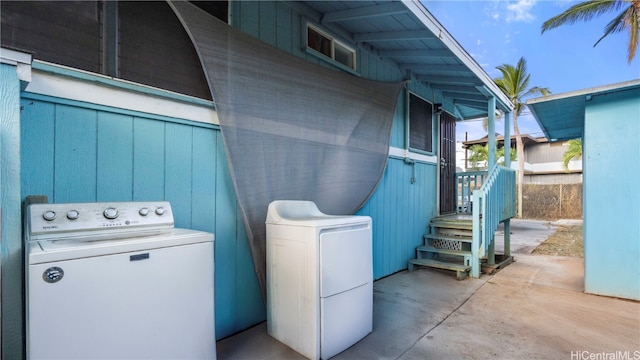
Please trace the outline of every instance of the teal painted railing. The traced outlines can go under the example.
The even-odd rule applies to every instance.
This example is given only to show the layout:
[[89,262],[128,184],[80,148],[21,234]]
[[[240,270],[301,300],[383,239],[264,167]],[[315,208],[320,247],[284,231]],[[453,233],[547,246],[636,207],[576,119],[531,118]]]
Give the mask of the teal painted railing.
[[494,234],[499,224],[504,221],[510,219],[516,215],[516,175],[515,170],[500,166],[494,166],[480,189],[473,191],[473,195],[474,205],[472,210],[473,226],[471,277],[479,277],[480,271],[480,258],[487,256],[487,263],[492,266],[495,262],[495,256],[493,252],[494,246]]
[[455,185],[457,208],[457,212],[471,214],[473,201],[472,195],[474,190],[480,189],[485,182],[489,171],[473,171],[471,172],[462,172],[456,173],[456,187]]

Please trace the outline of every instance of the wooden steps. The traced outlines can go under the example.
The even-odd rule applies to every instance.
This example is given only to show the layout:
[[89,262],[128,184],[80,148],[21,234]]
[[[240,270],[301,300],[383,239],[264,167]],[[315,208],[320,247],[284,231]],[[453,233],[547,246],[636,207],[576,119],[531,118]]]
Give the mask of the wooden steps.
[[430,226],[434,227],[443,228],[449,229],[472,230],[472,216],[465,214],[457,214],[455,215],[447,215],[441,216],[431,219]]
[[416,266],[421,266],[448,270],[456,272],[456,278],[459,280],[465,279],[471,270],[472,216],[465,214],[450,215],[442,216],[431,219],[429,229],[429,233],[424,235],[424,245],[420,246],[416,248],[416,258],[409,261],[408,267],[409,271],[413,271]]
[[454,263],[432,259],[413,259],[409,261],[409,271],[413,271],[415,265],[442,269],[447,270],[456,271],[456,277],[458,280],[462,280],[466,278],[470,270],[470,266],[461,265],[461,264]]
[[424,237],[425,240],[442,240],[460,242],[472,243],[471,235],[468,236],[460,235],[444,234],[446,235],[434,234],[436,235],[429,234],[425,234]]
[[[471,256],[471,251],[455,250],[451,249],[447,249],[435,248],[431,246],[426,245],[415,248],[417,252],[428,253],[436,253],[445,255],[458,256]],[[420,258],[424,258],[424,256],[417,256]]]

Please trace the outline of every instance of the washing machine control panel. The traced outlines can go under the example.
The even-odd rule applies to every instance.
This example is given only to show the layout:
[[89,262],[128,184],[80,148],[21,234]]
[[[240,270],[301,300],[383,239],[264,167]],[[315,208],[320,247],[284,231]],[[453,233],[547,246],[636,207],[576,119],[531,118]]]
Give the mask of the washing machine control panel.
[[48,237],[58,233],[79,232],[83,233],[100,232],[109,229],[125,229],[129,231],[141,230],[153,228],[173,228],[174,220],[170,203],[166,202],[104,202],[102,203],[73,203],[51,204],[30,204],[27,210],[27,215],[29,231],[32,236],[42,235]]

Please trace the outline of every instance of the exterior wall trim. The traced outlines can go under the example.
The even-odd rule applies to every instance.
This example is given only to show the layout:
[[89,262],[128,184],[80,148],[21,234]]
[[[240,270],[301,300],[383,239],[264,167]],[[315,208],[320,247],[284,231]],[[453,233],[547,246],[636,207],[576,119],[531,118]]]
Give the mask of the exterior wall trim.
[[419,153],[412,152],[408,150],[400,148],[394,147],[389,147],[389,157],[394,158],[403,159],[407,159],[419,162],[428,164],[437,165],[438,163],[438,157],[434,155],[430,155]]
[[31,93],[56,97],[152,114],[190,120],[197,122],[219,125],[219,120],[213,102],[196,98],[123,80],[35,60],[33,64],[33,72],[31,82],[24,90]]
[[29,83],[32,79],[31,66],[32,68],[32,58],[31,54],[24,53],[9,49],[4,48],[0,48],[0,63],[16,66],[16,72],[19,80],[24,83]]

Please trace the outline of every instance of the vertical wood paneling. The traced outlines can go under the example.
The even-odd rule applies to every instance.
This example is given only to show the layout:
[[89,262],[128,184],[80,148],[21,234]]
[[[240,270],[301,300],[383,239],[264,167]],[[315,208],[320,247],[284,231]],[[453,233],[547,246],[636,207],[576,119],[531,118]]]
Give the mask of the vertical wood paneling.
[[276,25],[277,15],[276,3],[271,1],[259,1],[260,20],[259,23],[259,38],[264,42],[276,47],[278,42],[277,37]]
[[416,182],[412,185],[410,181],[412,173],[411,166],[406,164],[400,159],[389,159],[386,171],[380,184],[371,198],[356,214],[372,216],[373,225],[373,244],[374,278],[378,279],[402,270],[406,269],[408,260],[414,257],[415,248],[423,243],[422,237],[426,231],[429,221],[435,214],[435,200],[436,194],[435,183],[436,169],[434,165],[420,163],[416,163]]
[[292,38],[294,35],[292,30],[294,29],[292,22],[292,9],[288,5],[281,2],[276,2],[276,19],[275,23],[276,29],[276,44],[278,48],[289,53],[294,53],[293,46],[293,42]]
[[160,199],[164,199],[165,189],[164,181],[165,165],[164,154],[165,156],[165,127],[163,122],[136,117],[134,120],[133,131],[134,136],[133,177],[133,201],[147,201]]
[[215,215],[216,193],[215,189],[217,161],[216,153],[217,149],[216,136],[216,132],[209,129],[197,128],[193,128],[193,148],[192,191],[192,207],[191,228],[204,231],[215,232],[216,213]]
[[292,46],[293,54],[298,55],[296,56],[304,57],[305,52],[303,49],[305,43],[303,40],[303,35],[301,34],[303,27],[302,18],[297,14],[292,11],[291,18],[291,28],[289,31],[291,32]]
[[235,315],[237,311],[236,302],[236,256],[231,255],[236,252],[237,232],[237,209],[235,197],[227,162],[221,134],[217,132],[217,143],[216,194],[216,238],[215,247],[216,261],[215,266],[216,270],[215,275],[216,309],[215,313],[216,327],[216,336],[219,337],[231,334],[236,331],[235,322]]
[[[237,234],[236,241],[236,249],[235,254],[236,258],[235,301],[237,305],[236,322],[236,328],[247,328],[255,324],[257,319],[262,319],[266,318],[266,305],[263,300],[258,283],[246,233],[241,216],[237,216],[236,221]],[[240,215],[240,209],[237,207],[237,214]]]
[[91,202],[96,200],[97,141],[96,137],[97,129],[97,110],[79,108],[66,105],[57,105],[55,115],[55,150],[54,161],[55,165],[54,184],[54,193],[53,202]]
[[21,177],[30,181],[22,181],[21,192],[22,199],[28,195],[46,195],[49,199],[53,199],[54,187],[54,126],[55,106],[50,103],[22,99],[21,104],[21,158],[22,162],[21,171]]
[[239,1],[240,15],[240,20],[236,16],[235,20],[239,24],[239,28],[244,32],[253,36],[256,38],[260,38],[260,16],[258,2],[252,1]]
[[176,227],[180,227],[191,228],[191,207],[192,189],[191,184],[192,170],[192,136],[193,128],[179,124],[165,123],[165,200],[170,201],[173,209],[175,223]]
[[97,136],[97,201],[131,201],[133,192],[133,117],[126,115],[104,112],[98,112]]
[[406,128],[404,118],[405,120],[406,94],[407,94],[405,90],[401,90],[398,100],[396,104],[395,115],[394,120],[392,124],[391,136],[391,140],[390,142],[391,146],[404,149],[408,145],[405,142],[405,136]]

